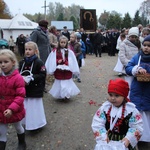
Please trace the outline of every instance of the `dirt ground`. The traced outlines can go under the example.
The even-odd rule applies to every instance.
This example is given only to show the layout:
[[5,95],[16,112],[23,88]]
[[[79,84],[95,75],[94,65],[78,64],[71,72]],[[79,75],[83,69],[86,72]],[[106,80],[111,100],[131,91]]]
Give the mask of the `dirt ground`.
[[[95,145],[94,137],[92,132],[91,125],[92,119],[95,112],[106,99],[107,97],[107,85],[109,80],[118,77],[116,73],[112,71],[117,61],[117,55],[112,57],[109,56],[105,53],[103,53],[101,58],[97,57],[93,55],[87,55],[85,62],[85,66],[81,68],[81,83],[78,83],[75,81],[81,92],[80,94],[66,101],[58,100],[54,100],[49,93],[45,93],[43,99],[44,105],[47,121],[47,125],[39,132],[32,132],[26,131],[27,150],[93,150]],[[17,138],[16,134],[12,125],[9,126],[7,147],[6,150],[15,150],[17,145]],[[139,150],[149,150],[150,148],[148,145],[144,148],[143,144]],[[52,82],[48,82],[47,87],[48,91],[51,88]]]

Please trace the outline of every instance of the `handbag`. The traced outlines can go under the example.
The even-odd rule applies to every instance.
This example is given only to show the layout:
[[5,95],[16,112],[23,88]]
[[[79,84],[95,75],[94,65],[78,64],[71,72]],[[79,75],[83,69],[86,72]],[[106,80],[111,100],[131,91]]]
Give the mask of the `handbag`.
[[123,142],[119,141],[111,141],[108,143],[105,141],[99,141],[96,145],[94,150],[128,150],[128,148],[126,148]]

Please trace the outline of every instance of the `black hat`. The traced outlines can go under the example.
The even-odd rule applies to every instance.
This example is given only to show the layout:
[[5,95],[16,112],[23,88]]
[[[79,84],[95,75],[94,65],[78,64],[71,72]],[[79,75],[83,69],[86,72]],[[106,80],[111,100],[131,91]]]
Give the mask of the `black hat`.
[[68,27],[66,26],[62,27],[65,29]]
[[40,20],[38,24],[40,25],[38,26],[46,27],[46,29],[48,25],[48,21],[46,20]]

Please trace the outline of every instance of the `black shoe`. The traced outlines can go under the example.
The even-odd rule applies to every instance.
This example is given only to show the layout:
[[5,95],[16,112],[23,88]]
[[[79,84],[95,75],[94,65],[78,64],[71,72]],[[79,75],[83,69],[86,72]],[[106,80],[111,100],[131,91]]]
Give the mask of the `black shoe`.
[[17,134],[18,138],[18,142],[19,140],[17,150],[26,150],[26,146],[25,137],[25,133],[21,133],[23,134]]
[[81,83],[81,80],[79,79],[77,79],[77,82]]
[[0,141],[0,150],[5,150],[6,144],[6,142],[2,141]]
[[118,73],[118,75],[120,78],[123,74],[122,73]]

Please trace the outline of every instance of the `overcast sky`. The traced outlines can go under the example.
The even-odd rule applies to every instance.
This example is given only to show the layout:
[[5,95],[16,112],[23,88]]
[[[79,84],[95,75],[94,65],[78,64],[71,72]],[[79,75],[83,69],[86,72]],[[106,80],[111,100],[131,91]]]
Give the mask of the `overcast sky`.
[[[71,4],[74,4],[82,6],[86,9],[96,9],[96,13],[98,16],[106,10],[106,11],[110,11],[110,12],[114,10],[123,15],[128,12],[132,18],[133,16],[134,18],[135,13],[140,7],[141,3],[145,0],[46,0],[46,3],[48,6],[49,2],[59,2],[65,6],[71,6]],[[39,12],[44,14],[44,8],[41,7],[44,5],[45,0],[4,0],[4,1],[8,6],[10,11],[13,16],[19,13],[25,13],[34,14]]]

